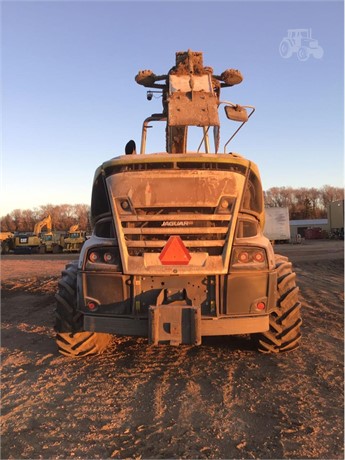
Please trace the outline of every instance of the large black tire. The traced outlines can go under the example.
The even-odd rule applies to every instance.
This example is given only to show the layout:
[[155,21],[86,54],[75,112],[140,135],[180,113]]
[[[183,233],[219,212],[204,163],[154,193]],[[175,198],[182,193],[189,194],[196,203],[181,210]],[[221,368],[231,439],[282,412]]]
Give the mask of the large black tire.
[[56,320],[55,324],[56,336],[56,341],[59,352],[67,356],[78,357],[102,353],[107,348],[111,341],[112,337],[110,334],[83,331],[82,314],[77,311],[77,268],[78,262],[76,261],[67,265],[58,284],[58,291],[56,295],[57,304],[56,305]]
[[277,353],[289,351],[296,349],[300,344],[301,336],[300,327],[302,323],[301,314],[301,304],[298,297],[299,289],[296,285],[296,275],[292,270],[292,265],[288,258],[280,255],[275,256],[277,272],[277,289],[278,297],[276,307],[270,314],[270,326],[269,331],[259,334],[258,339],[258,348],[260,352],[267,353]]
[[0,254],[8,254],[10,250],[10,246],[8,242],[4,241],[5,242],[1,242],[0,249]]
[[53,254],[57,254],[62,252],[62,249],[60,245],[56,244],[54,244],[52,250]]
[[42,246],[39,246],[38,251],[39,254],[45,254],[46,252],[46,247],[44,245],[40,245]]

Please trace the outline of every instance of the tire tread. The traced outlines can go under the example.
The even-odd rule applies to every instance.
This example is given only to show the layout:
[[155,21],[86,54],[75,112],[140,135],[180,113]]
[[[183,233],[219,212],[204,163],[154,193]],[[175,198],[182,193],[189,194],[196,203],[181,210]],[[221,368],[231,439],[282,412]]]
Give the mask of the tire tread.
[[83,330],[83,315],[77,309],[77,260],[73,263],[68,264],[62,272],[62,278],[58,284],[58,291],[56,295],[55,325],[56,337],[56,342],[59,352],[64,355],[72,357],[81,357],[95,354],[99,354],[105,351],[112,339],[111,334],[91,332]]
[[299,289],[296,285],[296,274],[292,269],[292,265],[288,258],[284,256],[276,255],[277,283],[277,290],[278,296],[276,308],[270,314],[269,324],[270,324],[269,330],[260,334],[258,338],[258,348],[261,353],[279,353],[294,350],[300,345],[301,335],[300,329],[302,324],[301,313],[301,304],[298,297]]

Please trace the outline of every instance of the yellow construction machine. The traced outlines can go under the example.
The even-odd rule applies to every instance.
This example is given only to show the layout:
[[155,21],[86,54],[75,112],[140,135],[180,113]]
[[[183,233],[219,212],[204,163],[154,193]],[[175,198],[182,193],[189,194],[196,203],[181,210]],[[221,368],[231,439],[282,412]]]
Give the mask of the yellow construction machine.
[[12,250],[14,246],[14,233],[12,232],[0,232],[0,253],[2,254],[6,254],[10,252],[10,250]]
[[52,229],[52,220],[50,215],[49,215],[34,225],[34,229],[32,233],[21,233],[14,237],[14,252],[19,253],[38,253],[42,244],[41,235],[42,230],[46,227],[47,233],[51,233]]
[[81,249],[83,245],[86,240],[86,232],[79,229],[79,224],[76,224],[71,226],[68,232],[67,237],[64,238],[64,245],[63,252],[80,252]]

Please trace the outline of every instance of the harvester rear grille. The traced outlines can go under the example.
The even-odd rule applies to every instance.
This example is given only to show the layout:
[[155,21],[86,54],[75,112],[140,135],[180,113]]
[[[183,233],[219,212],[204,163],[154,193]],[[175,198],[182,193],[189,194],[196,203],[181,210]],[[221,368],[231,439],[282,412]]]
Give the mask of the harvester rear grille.
[[210,255],[221,255],[223,251],[229,229],[231,218],[231,214],[221,214],[216,212],[216,208],[211,207],[199,208],[186,207],[172,208],[156,208],[150,207],[136,209],[136,214],[121,216],[121,221],[122,229],[129,256],[141,256],[145,253],[160,253],[171,235],[179,235],[190,252],[206,252]]

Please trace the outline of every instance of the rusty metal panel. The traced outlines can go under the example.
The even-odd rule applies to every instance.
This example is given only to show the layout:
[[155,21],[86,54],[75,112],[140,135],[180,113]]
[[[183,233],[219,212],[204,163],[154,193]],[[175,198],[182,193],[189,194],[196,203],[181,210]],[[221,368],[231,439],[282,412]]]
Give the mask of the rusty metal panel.
[[168,115],[168,125],[171,126],[220,126],[218,111],[217,98],[213,93],[188,91],[188,93],[176,92],[169,96]]
[[211,78],[209,74],[199,75],[192,75],[189,74],[185,75],[169,75],[169,95],[177,92],[187,93],[191,91],[200,91],[209,93],[213,93],[213,88]]

